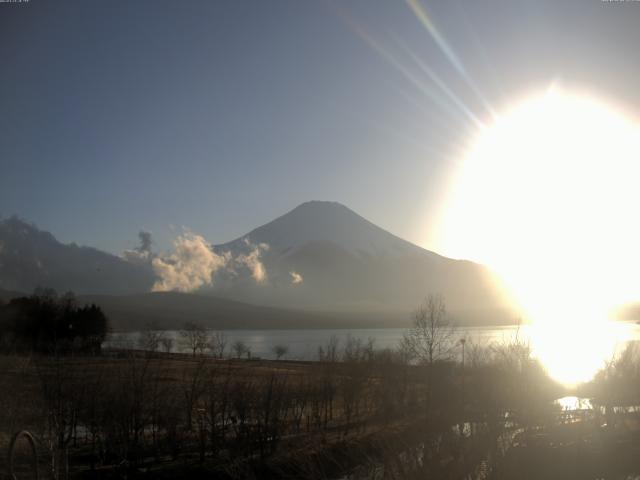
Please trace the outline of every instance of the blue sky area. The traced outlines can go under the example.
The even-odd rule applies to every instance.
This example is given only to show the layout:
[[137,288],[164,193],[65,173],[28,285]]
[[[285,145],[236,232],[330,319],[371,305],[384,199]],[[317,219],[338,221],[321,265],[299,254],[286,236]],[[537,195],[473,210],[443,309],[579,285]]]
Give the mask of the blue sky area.
[[474,131],[474,120],[489,121],[489,107],[499,111],[530,92],[543,90],[554,82],[590,92],[631,112],[638,111],[640,62],[640,2],[566,1],[478,1],[422,2],[419,9],[403,1],[238,1],[34,1],[0,4],[0,215],[18,214],[66,242],[74,241],[117,253],[135,245],[140,228],[152,231],[159,249],[168,248],[174,228],[187,227],[215,243],[226,242],[310,199],[337,200],[393,233],[429,248],[449,183]]

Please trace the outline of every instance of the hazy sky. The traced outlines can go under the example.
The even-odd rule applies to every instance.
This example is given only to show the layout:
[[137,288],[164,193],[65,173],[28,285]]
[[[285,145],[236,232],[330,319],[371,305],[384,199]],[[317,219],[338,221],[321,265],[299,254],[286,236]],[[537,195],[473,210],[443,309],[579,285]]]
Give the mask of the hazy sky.
[[562,1],[480,1],[422,2],[426,16],[422,18],[404,1],[121,1],[30,1],[26,3],[0,3],[0,215],[16,214],[55,234],[61,241],[92,245],[116,253],[135,245],[140,228],[152,230],[160,248],[166,248],[173,235],[169,226],[186,226],[215,243],[226,242],[310,199],[341,201],[373,222],[413,242],[430,248],[433,229],[449,180],[473,131],[471,118],[487,121],[487,104],[498,111],[532,91],[543,90],[553,82],[590,92],[636,115],[640,104],[640,2]]

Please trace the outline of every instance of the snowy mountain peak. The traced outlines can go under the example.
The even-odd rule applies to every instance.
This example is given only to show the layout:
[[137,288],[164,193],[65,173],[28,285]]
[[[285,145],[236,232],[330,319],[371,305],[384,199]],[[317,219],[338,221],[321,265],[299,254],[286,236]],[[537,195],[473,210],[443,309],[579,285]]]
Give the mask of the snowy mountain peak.
[[332,243],[351,253],[383,256],[420,251],[424,250],[380,228],[340,203],[325,201],[309,201],[298,206],[287,213],[264,225],[253,230],[246,235],[220,247],[234,249],[245,238],[249,238],[254,243],[267,243],[274,252],[285,253],[311,243]]

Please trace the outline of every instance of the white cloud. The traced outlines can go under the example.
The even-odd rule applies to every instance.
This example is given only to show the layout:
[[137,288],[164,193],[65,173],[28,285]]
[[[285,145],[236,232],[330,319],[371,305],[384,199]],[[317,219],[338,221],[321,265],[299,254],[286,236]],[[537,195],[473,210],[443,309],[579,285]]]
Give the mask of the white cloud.
[[174,242],[175,252],[168,256],[154,258],[152,262],[153,268],[159,279],[153,286],[153,291],[166,291],[175,290],[185,292],[193,291],[203,286],[212,284],[214,273],[218,270],[226,267],[230,259],[230,254],[217,255],[203,237],[189,232],[178,236]]
[[292,284],[299,284],[303,283],[303,279],[302,275],[295,271],[290,271],[291,281]]
[[262,254],[269,249],[269,245],[262,243],[254,245],[248,239],[244,239],[247,253],[233,255],[229,252],[216,253],[209,243],[200,235],[188,231],[178,236],[174,242],[174,253],[161,256],[152,254],[150,250],[150,236],[146,241],[141,237],[141,247],[125,252],[125,258],[140,261],[144,258],[150,260],[155,273],[159,278],[153,286],[152,291],[177,291],[188,292],[196,290],[202,287],[213,285],[215,273],[222,270],[236,277],[239,269],[247,269],[254,280],[258,283],[264,283],[267,279],[267,271],[261,259]]
[[254,280],[259,283],[264,283],[267,279],[267,272],[261,260],[261,256],[263,252],[268,251],[269,247],[266,243],[261,243],[257,245],[253,245],[248,239],[244,239],[244,243],[252,250],[247,254],[242,254],[237,256],[235,260],[237,263],[243,265],[249,269]]

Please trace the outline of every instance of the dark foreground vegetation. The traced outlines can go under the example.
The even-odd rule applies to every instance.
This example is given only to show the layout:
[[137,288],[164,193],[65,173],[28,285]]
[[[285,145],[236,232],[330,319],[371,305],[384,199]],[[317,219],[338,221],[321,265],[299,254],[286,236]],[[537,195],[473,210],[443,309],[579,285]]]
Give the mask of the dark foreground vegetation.
[[[87,351],[54,349],[55,354],[12,352],[7,346],[0,360],[0,447],[6,452],[13,433],[26,429],[35,437],[41,478],[246,478],[461,479],[634,478],[640,471],[640,367],[632,348],[602,371],[594,381],[576,393],[591,398],[592,409],[565,411],[553,401],[567,393],[549,380],[524,343],[515,338],[501,344],[481,346],[455,338],[455,332],[443,323],[443,305],[433,297],[416,314],[414,325],[399,350],[377,350],[373,342],[330,339],[313,362],[249,360],[240,345],[233,347],[226,358],[223,339],[189,326],[182,338],[194,348],[187,354],[134,350]],[[16,444],[13,465],[20,478],[28,478],[34,472],[24,436]],[[215,339],[217,354],[213,355],[204,348],[204,339]],[[141,344],[157,344],[149,332],[141,335]]]
[[78,306],[74,294],[70,292],[60,296],[52,289],[37,289],[32,296],[12,298],[7,304],[0,304],[0,348],[5,351],[33,352],[51,354],[74,352],[98,353],[108,331],[108,321],[101,309],[97,305]]

